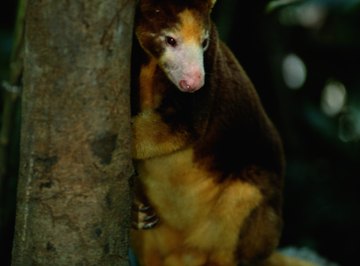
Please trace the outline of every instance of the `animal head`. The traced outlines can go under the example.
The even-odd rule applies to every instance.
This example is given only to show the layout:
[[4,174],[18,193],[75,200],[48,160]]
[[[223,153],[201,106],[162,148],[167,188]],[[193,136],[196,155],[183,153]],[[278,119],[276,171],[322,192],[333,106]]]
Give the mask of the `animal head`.
[[210,19],[210,11],[217,0],[140,0],[135,31],[140,44],[149,56],[157,61],[158,66],[161,68],[171,82],[182,92],[194,92],[203,87],[205,81],[204,60],[204,53],[208,47],[210,41],[209,37],[211,24]]

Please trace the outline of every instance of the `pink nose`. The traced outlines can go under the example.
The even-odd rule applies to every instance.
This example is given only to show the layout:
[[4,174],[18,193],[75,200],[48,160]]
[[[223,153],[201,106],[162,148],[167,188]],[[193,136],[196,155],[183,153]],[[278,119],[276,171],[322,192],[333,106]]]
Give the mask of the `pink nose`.
[[179,86],[182,92],[194,92],[201,88],[204,84],[204,82],[202,76],[203,75],[198,74],[186,79],[180,80],[179,82]]
[[182,91],[187,92],[191,92],[195,91],[191,85],[185,80],[181,80],[179,83],[179,85],[182,90]]

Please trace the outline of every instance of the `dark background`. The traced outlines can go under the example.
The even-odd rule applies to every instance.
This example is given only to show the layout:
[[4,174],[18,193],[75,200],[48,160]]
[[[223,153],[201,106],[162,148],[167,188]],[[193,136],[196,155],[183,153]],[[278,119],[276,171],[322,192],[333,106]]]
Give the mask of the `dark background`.
[[[360,167],[360,0],[335,0],[289,1],[293,4],[270,8],[269,1],[253,1],[219,0],[214,10],[213,15],[222,37],[230,46],[254,83],[270,116],[278,128],[283,139],[286,152],[287,164],[284,211],[285,224],[281,246],[308,247],[327,259],[345,266],[357,265],[358,258],[360,217],[358,204],[360,200],[359,191]],[[19,140],[20,105],[18,100],[12,119],[12,131],[10,141],[6,148],[6,174],[1,177],[3,185],[0,192],[0,265],[9,265],[14,222]],[[9,80],[9,59],[11,51],[16,10],[16,1],[2,1],[0,15],[0,81]],[[2,118],[4,102],[4,88],[0,89],[0,127],[3,123]]]

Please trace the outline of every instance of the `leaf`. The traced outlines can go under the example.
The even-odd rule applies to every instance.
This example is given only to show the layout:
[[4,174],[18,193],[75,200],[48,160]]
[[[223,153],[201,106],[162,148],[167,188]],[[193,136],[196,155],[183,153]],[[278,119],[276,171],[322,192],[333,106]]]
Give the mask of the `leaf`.
[[272,0],[266,7],[266,12],[269,13],[275,11],[277,9],[281,8],[281,7],[293,4],[300,2],[303,2],[303,0]]

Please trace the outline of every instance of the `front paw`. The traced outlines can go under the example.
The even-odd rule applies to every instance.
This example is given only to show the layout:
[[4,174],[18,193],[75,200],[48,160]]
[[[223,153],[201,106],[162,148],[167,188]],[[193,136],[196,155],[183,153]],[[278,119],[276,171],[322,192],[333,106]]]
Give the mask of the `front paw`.
[[132,208],[132,228],[138,230],[146,230],[154,228],[157,224],[158,224],[159,220],[153,208],[149,205],[137,201],[133,203]]

